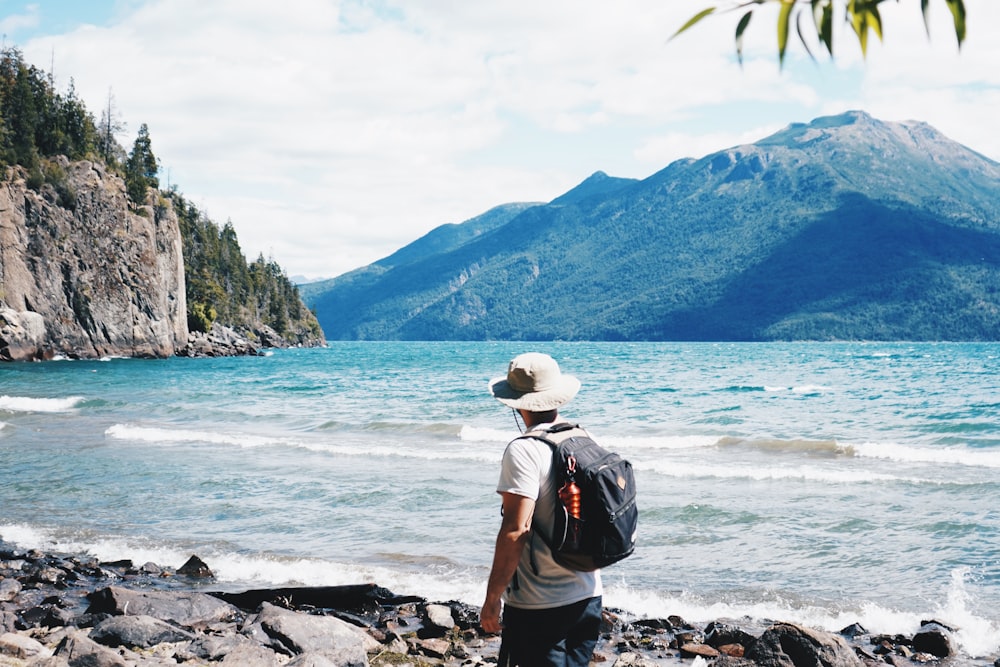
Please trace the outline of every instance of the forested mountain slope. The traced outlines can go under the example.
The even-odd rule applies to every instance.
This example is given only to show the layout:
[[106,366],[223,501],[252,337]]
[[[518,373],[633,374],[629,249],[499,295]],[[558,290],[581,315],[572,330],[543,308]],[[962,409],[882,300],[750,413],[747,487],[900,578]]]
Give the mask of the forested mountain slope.
[[697,159],[680,160],[642,181],[611,179],[600,173],[551,203],[527,208],[502,225],[453,247],[401,253],[407,260],[388,266],[376,265],[342,277],[308,296],[329,339],[423,339],[760,340],[795,339],[1000,340],[1000,165],[952,141],[924,123],[885,123],[858,111],[791,126],[755,144],[735,147]]

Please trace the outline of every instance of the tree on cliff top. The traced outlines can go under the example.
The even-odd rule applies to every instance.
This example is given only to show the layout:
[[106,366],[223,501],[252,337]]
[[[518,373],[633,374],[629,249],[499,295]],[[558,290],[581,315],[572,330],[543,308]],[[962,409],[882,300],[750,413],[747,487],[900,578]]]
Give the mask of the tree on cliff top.
[[93,119],[76,95],[72,80],[67,95],[58,94],[53,88],[51,80],[35,67],[27,64],[18,49],[8,48],[0,51],[0,166],[20,164],[31,172],[41,173],[40,159],[63,154],[73,161],[97,155],[97,129]]
[[125,178],[128,197],[135,205],[140,206],[145,203],[149,188],[159,188],[159,182],[157,176],[159,169],[159,162],[153,153],[147,125],[143,123],[140,127],[132,149],[125,163]]

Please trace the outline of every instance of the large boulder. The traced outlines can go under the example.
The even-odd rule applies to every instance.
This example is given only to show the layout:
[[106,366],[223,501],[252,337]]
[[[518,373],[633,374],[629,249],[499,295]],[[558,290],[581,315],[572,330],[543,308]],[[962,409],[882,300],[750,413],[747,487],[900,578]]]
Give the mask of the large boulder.
[[132,648],[149,648],[158,644],[191,641],[195,640],[195,635],[151,616],[138,615],[136,616],[113,616],[102,621],[90,631],[90,638],[104,645],[113,647],[124,646]]
[[141,591],[112,586],[91,593],[88,597],[90,604],[86,612],[91,614],[104,613],[115,615],[146,615],[160,620],[174,623],[187,628],[218,622],[231,621],[243,617],[239,609],[213,596],[203,593],[184,591]]
[[41,360],[51,356],[51,351],[46,349],[46,330],[44,318],[40,314],[29,311],[18,311],[8,308],[0,308],[0,360],[8,361],[17,360]]
[[746,651],[745,657],[761,667],[864,667],[864,664],[842,638],[833,634],[789,623],[778,623],[767,629]]
[[250,628],[260,628],[266,636],[271,638],[272,646],[284,653],[295,656],[308,653],[318,653],[334,660],[343,667],[368,667],[366,644],[372,639],[359,628],[333,617],[304,614],[278,607],[268,603],[262,603],[260,613],[246,622]]
[[122,655],[94,641],[81,632],[72,629],[55,649],[54,655],[64,660],[72,667],[129,667],[129,664]]

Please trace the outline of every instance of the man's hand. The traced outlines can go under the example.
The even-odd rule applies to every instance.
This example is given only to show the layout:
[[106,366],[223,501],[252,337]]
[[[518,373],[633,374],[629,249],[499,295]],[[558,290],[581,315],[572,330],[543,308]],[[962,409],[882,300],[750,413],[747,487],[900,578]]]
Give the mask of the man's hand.
[[501,603],[499,599],[493,600],[487,599],[484,603],[480,615],[480,626],[485,633],[490,634],[496,634],[500,633],[502,628],[501,621]]

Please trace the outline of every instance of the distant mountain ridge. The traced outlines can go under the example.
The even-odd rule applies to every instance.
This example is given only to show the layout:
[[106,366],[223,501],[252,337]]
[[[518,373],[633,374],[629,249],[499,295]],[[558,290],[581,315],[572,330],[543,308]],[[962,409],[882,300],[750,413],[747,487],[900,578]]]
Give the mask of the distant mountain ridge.
[[696,159],[681,159],[643,180],[615,179],[599,172],[548,204],[503,206],[461,225],[441,227],[376,264],[302,290],[329,339],[600,340],[1000,340],[1000,165],[953,141],[923,122],[891,123],[854,111],[790,126],[754,144],[733,147]]

